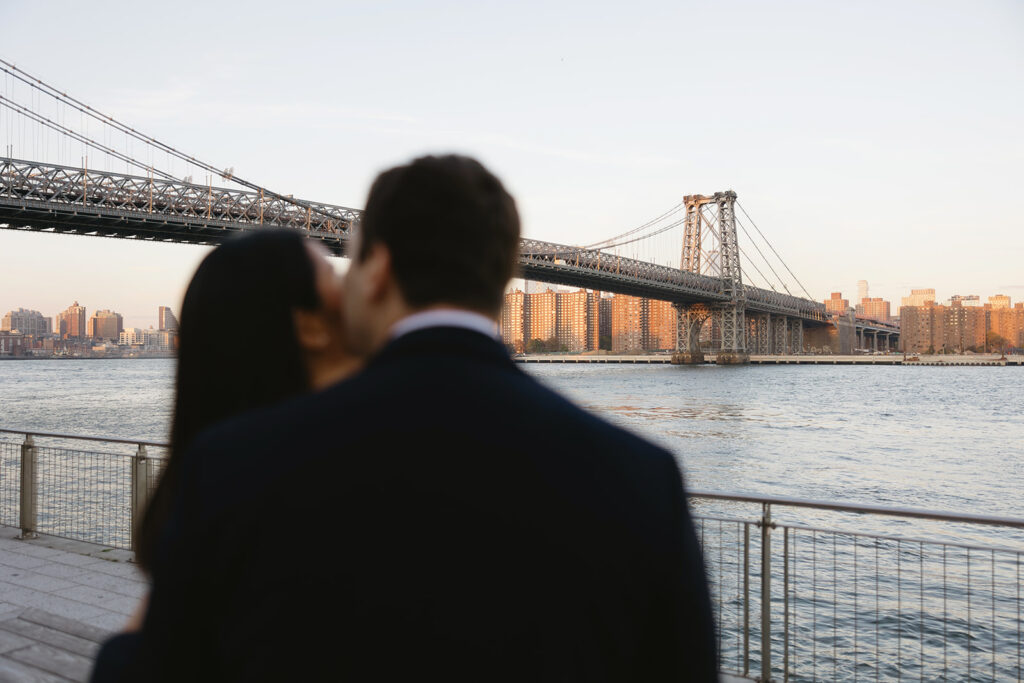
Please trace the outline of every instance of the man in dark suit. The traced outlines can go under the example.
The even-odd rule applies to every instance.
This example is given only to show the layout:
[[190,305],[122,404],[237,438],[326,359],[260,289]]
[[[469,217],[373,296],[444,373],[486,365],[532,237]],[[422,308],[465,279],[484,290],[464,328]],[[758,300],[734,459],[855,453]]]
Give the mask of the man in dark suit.
[[363,372],[324,391],[230,421],[201,436],[183,461],[183,498],[173,513],[156,565],[150,603],[141,632],[116,638],[100,658],[131,652],[125,675],[167,680],[374,680],[711,681],[717,678],[713,625],[702,556],[690,519],[679,470],[671,454],[572,405],[516,368],[496,337],[496,319],[516,261],[520,225],[513,201],[496,178],[471,158],[424,157],[381,174],[371,191],[345,283],[346,320],[353,348],[372,355]]

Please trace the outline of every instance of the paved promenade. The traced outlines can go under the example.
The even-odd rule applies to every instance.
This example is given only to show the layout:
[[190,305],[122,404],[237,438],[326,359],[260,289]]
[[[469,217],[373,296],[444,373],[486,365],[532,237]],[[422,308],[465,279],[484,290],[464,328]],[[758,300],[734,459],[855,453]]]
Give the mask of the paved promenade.
[[99,643],[124,625],[147,588],[135,564],[128,564],[131,553],[89,544],[48,537],[25,541],[17,539],[18,529],[0,526],[0,681],[87,681]]
[[[23,541],[17,539],[18,530],[0,525],[0,683],[45,683],[61,681],[87,681],[99,644],[123,626],[146,590],[146,584],[135,564],[128,563],[132,553],[79,542],[49,537]],[[739,683],[749,680],[723,675],[721,683]]]

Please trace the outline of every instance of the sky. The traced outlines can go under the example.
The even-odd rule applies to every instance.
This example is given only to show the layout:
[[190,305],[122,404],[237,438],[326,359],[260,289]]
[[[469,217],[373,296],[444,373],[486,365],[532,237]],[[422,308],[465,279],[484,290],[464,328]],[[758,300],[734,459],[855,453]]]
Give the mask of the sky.
[[[1024,4],[1017,2],[514,2],[379,2],[214,3],[0,2],[0,56],[104,112],[206,161],[282,193],[359,208],[376,173],[423,153],[456,151],[476,156],[500,176],[517,200],[526,237],[583,245],[626,231],[677,205],[684,195],[731,189],[812,297],[821,300],[834,290],[853,300],[858,279],[870,282],[870,294],[898,302],[911,288],[934,287],[940,300],[953,294],[1006,295],[1024,301],[1024,221],[1017,207],[1024,191]],[[176,309],[205,248],[0,230],[0,313],[22,306],[53,315],[77,300],[91,311],[107,308],[123,313],[127,326],[154,326],[160,304]],[[34,148],[0,119],[0,150],[15,145],[14,156],[68,163],[81,153]],[[661,258],[678,261],[678,248],[667,242]]]

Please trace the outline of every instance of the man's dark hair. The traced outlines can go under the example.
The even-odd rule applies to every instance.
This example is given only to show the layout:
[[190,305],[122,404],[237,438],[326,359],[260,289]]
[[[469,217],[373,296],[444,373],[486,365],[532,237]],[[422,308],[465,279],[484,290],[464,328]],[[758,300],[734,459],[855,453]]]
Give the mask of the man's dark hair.
[[380,174],[371,188],[361,226],[361,248],[356,258],[362,262],[375,244],[383,244],[390,252],[394,275],[403,296],[410,305],[417,308],[439,303],[447,303],[490,314],[500,310],[506,285],[513,275],[519,249],[520,222],[514,201],[497,178],[477,161],[463,155],[419,157],[408,164],[390,169]]

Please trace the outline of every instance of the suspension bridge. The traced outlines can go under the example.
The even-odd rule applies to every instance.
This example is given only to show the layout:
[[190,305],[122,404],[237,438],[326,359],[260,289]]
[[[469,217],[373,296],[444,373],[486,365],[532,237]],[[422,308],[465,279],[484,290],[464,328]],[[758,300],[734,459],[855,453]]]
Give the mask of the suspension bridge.
[[[202,160],[134,129],[0,58],[4,90],[0,97],[0,129],[7,140],[0,161],[0,228],[164,242],[214,245],[242,231],[276,226],[300,230],[338,256],[344,256],[362,211],[276,192]],[[823,305],[813,299],[730,190],[707,195],[690,195],[659,217],[599,242],[580,247],[524,238],[521,245],[520,274],[525,279],[673,302],[676,311],[678,362],[702,362],[700,335],[706,324],[716,330],[718,363],[746,362],[750,354],[799,353],[805,349],[804,331],[834,326]],[[899,330],[880,324],[861,323],[859,332],[895,337]],[[206,183],[192,182],[197,173],[206,175]],[[739,241],[742,231],[747,249]]]

